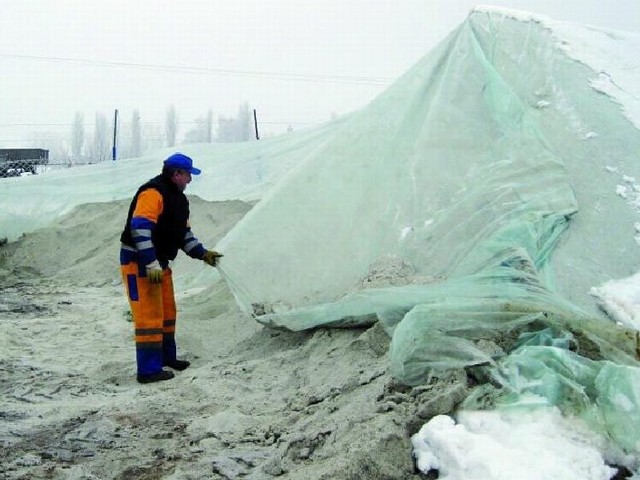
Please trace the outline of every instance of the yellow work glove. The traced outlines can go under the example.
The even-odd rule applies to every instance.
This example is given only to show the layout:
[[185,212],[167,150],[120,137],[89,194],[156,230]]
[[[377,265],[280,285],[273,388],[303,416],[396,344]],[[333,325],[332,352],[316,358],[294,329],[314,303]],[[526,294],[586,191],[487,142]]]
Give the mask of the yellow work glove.
[[208,264],[215,267],[218,264],[219,258],[223,256],[223,255],[215,251],[205,250],[205,252],[202,258],[203,261]]
[[154,284],[158,284],[162,283],[163,273],[162,269],[159,264],[157,260],[145,266],[146,270],[147,276],[150,282]]

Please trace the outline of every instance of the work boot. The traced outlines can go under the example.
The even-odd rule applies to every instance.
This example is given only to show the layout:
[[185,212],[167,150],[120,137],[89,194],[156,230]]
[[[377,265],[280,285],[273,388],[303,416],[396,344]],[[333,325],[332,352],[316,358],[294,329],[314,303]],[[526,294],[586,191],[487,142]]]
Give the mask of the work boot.
[[190,362],[185,360],[181,360],[175,359],[176,360],[169,361],[165,361],[164,366],[166,366],[176,370],[180,371],[184,370],[190,366]]
[[137,381],[144,384],[147,383],[152,383],[167,380],[174,378],[174,373],[169,371],[163,370],[159,372],[154,374],[146,375],[137,375]]

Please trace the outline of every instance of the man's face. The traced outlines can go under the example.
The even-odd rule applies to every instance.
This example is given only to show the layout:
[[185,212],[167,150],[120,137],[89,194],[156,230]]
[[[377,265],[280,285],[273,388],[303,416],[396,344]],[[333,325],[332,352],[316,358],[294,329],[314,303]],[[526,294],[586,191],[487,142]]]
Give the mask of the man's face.
[[172,177],[173,182],[175,183],[180,191],[184,191],[189,183],[191,182],[192,178],[191,173],[184,170],[176,170]]

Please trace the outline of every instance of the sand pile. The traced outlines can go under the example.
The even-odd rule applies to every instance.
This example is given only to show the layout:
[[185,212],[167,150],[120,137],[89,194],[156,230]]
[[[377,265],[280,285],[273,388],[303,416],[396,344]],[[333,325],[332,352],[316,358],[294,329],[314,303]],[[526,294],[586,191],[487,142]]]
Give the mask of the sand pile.
[[[0,409],[0,478],[105,479],[209,479],[216,478],[399,479],[415,477],[409,437],[431,416],[448,412],[468,393],[464,372],[454,372],[445,378],[435,378],[428,385],[413,389],[398,385],[388,374],[388,336],[378,325],[365,329],[318,330],[295,333],[268,329],[241,313],[223,280],[194,287],[189,280],[214,273],[181,254],[174,265],[177,281],[179,355],[192,361],[192,367],[163,384],[141,385],[135,381],[133,331],[118,271],[118,239],[128,202],[83,205],[53,225],[0,248],[0,394],[4,400]],[[191,197],[194,232],[211,247],[252,207],[242,202],[208,202]]]

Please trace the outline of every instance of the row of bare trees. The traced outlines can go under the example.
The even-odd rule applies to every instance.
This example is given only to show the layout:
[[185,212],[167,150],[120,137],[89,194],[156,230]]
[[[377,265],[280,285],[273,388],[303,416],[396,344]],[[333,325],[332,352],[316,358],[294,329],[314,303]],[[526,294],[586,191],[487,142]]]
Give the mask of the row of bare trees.
[[[190,122],[181,123],[176,108],[172,105],[167,108],[165,122],[144,122],[139,110],[134,110],[129,119],[118,119],[116,140],[118,158],[132,158],[141,156],[147,151],[157,148],[175,146],[179,144],[249,141],[255,139],[253,115],[247,102],[241,104],[235,117],[218,116],[215,126],[213,112],[210,108],[206,114]],[[92,131],[86,133],[84,113],[76,112],[71,129],[70,151],[66,151],[64,139],[49,136],[43,148],[49,148],[52,157],[62,159],[69,163],[95,163],[111,159],[114,133],[114,119],[108,119],[104,113],[96,113]]]

